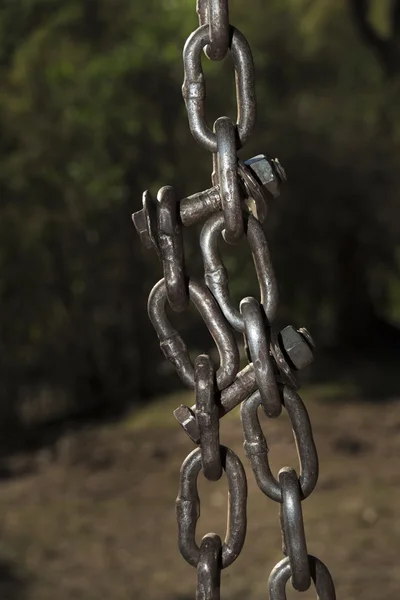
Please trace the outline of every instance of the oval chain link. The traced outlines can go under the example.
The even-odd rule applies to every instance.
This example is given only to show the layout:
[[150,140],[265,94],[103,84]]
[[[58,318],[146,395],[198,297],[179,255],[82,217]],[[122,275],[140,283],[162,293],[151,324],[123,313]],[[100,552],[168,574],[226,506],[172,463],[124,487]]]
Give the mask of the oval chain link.
[[[241,406],[241,416],[244,434],[244,449],[249,459],[258,485],[262,492],[276,502],[282,502],[282,489],[280,483],[272,474],[269,463],[268,446],[260,425],[257,410],[261,403],[261,393],[257,390],[250,398],[244,401]],[[315,487],[318,477],[318,458],[313,438],[311,426],[306,407],[295,391],[287,386],[284,386],[283,395],[283,403],[288,413],[293,431],[299,458],[300,467],[299,482],[302,499],[307,498]]]
[[[226,536],[221,551],[221,564],[223,569],[231,565],[237,558],[244,544],[247,522],[246,517],[247,495],[247,482],[243,465],[235,453],[230,449],[224,446],[220,446],[222,466],[227,476],[229,494],[228,523]],[[195,540],[196,524],[200,513],[199,508],[200,504],[197,489],[197,480],[202,464],[201,448],[196,448],[188,456],[182,465],[180,475],[180,488],[176,502],[179,548],[182,555],[188,563],[197,568],[199,560],[200,550]]]
[[[195,305],[215,342],[220,356],[220,367],[217,372],[216,376],[218,388],[223,389],[233,382],[239,369],[239,353],[236,341],[232,331],[222,315],[214,298],[204,285],[194,280],[189,280],[189,297]],[[165,306],[167,298],[167,288],[163,278],[153,288],[149,296],[148,305],[148,311],[149,317],[155,329],[160,341],[160,346],[166,358],[174,365],[177,372],[182,381],[191,388],[195,387],[194,368],[186,344],[168,319],[165,310]]]
[[[336,600],[336,594],[332,578],[326,566],[316,557],[309,555],[309,563],[310,573],[316,589],[317,595],[317,600]],[[287,582],[292,575],[291,567],[289,557],[282,560],[276,565],[272,571],[268,582],[269,600],[287,600],[285,587]]]
[[[220,256],[218,248],[218,241],[224,228],[224,215],[218,213],[209,217],[203,227],[200,238],[200,244],[205,270],[205,283],[216,299],[225,317],[235,330],[244,333],[245,329],[243,317],[231,302],[228,284],[228,275]],[[278,302],[278,291],[274,271],[266,238],[260,222],[250,214],[244,214],[245,224],[245,234],[251,250],[260,290],[262,306],[269,324],[271,324],[275,316]]]
[[[209,129],[205,117],[205,81],[202,68],[201,59],[203,48],[210,43],[209,30],[208,25],[203,25],[191,34],[186,42],[183,55],[185,76],[182,91],[187,110],[190,130],[196,141],[207,150],[213,153],[218,151],[216,135]],[[254,128],[256,119],[256,105],[254,79],[254,70],[252,54],[246,39],[238,29],[231,27],[230,49],[233,61],[236,77],[237,113],[237,148],[243,147],[248,140]]]

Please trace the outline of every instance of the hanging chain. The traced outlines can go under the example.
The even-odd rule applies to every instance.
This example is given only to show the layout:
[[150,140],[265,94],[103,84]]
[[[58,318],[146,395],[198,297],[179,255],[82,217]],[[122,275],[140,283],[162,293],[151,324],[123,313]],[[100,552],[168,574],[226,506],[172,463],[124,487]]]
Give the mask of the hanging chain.
[[[191,407],[182,405],[174,411],[175,418],[198,447],[189,454],[181,467],[179,492],[176,503],[179,548],[184,559],[197,570],[196,600],[220,600],[220,571],[230,566],[241,552],[246,536],[247,481],[242,462],[232,450],[220,444],[219,419],[240,404],[245,450],[259,487],[264,494],[279,504],[284,557],[272,571],[268,583],[270,600],[286,600],[285,586],[289,578],[295,590],[306,591],[314,581],[318,600],[335,600],[335,590],[329,571],[320,560],[308,554],[302,514],[302,503],[314,490],[318,476],[318,459],[307,409],[296,391],[299,387],[296,372],[312,363],[314,343],[307,329],[289,326],[278,332],[272,325],[277,310],[278,292],[267,241],[262,226],[267,214],[267,203],[278,196],[280,186],[287,178],[278,160],[261,154],[244,162],[238,159],[236,152],[245,145],[255,125],[256,113],[253,57],[245,36],[229,22],[228,0],[198,0],[197,9],[200,25],[188,38],[183,52],[184,68],[183,95],[187,110],[190,129],[196,141],[213,155],[213,187],[178,201],[172,187],[160,188],[156,202],[147,190],[143,195],[143,208],[133,215],[134,224],[146,248],[155,250],[161,260],[164,277],[153,288],[148,299],[148,313],[159,339],[162,352],[173,365],[183,383],[195,391],[195,404]],[[222,60],[229,54],[233,61],[236,79],[237,121],[235,125],[227,116],[217,119],[211,131],[206,121],[205,100],[205,81],[201,63],[203,51],[210,60]],[[260,299],[249,297],[242,299],[238,311],[230,299],[227,273],[217,248],[221,238],[230,245],[246,239],[251,250],[260,290]],[[214,533],[205,534],[199,546],[196,542],[196,525],[200,512],[200,502],[197,491],[197,478],[200,471],[211,481],[218,481],[225,472],[229,487],[227,532],[224,541]],[[291,422],[300,464],[299,475],[291,467],[283,467],[275,479],[269,465],[267,443],[259,422],[258,411],[260,405],[268,418],[277,418],[285,407]],[[219,355],[219,365],[217,369],[208,355],[199,355],[192,364],[186,343],[167,318],[166,306],[177,312],[185,311],[190,301],[194,304],[214,339]],[[200,244],[204,267],[204,283],[186,275],[182,235],[183,228],[203,221]],[[243,334],[249,364],[241,370],[235,331]]]

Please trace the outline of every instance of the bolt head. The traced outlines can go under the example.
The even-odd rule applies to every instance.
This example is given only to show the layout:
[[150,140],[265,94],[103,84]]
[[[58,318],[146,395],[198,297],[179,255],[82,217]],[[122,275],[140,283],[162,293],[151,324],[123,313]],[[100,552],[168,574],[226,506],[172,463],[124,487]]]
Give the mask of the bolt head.
[[298,331],[292,326],[288,326],[280,332],[280,338],[281,344],[286,355],[296,370],[301,370],[313,362],[313,354],[311,346],[306,337],[300,330]]
[[194,443],[199,443],[200,439],[200,434],[195,414],[193,412],[189,407],[185,405],[180,405],[173,413],[175,418],[184,430]]
[[148,249],[154,248],[158,253],[158,247],[156,235],[157,228],[156,225],[156,205],[149,191],[145,191],[142,198],[143,208],[139,211],[135,212],[132,216],[133,223],[137,231],[144,246]]
[[140,237],[141,241],[145,247],[149,248],[150,239],[148,234],[146,218],[144,211],[144,209],[142,209],[132,214],[132,219],[136,230]]
[[278,159],[269,159],[265,154],[260,154],[246,161],[245,164],[250,170],[261,186],[263,190],[269,193],[275,198],[279,197],[280,193],[280,184],[286,181],[286,174]]

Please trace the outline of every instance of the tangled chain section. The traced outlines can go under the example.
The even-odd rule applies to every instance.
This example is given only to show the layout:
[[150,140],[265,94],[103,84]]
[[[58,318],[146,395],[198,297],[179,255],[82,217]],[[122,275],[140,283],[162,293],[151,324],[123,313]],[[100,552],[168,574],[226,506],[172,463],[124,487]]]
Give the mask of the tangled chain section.
[[[290,578],[292,587],[302,593],[314,583],[318,600],[335,600],[335,589],[329,571],[321,561],[308,553],[301,504],[314,490],[318,477],[318,458],[307,409],[296,391],[299,386],[296,374],[312,362],[314,343],[307,329],[288,326],[278,332],[273,324],[278,304],[278,289],[267,240],[263,228],[269,202],[277,198],[286,175],[278,160],[260,154],[245,161],[239,160],[237,153],[248,140],[256,122],[256,108],[253,59],[249,44],[243,34],[229,23],[228,0],[197,0],[200,27],[189,36],[183,52],[184,70],[183,93],[191,132],[198,143],[212,154],[212,187],[180,200],[171,186],[160,188],[155,201],[148,190],[143,193],[143,209],[133,214],[133,222],[144,246],[155,251],[160,259],[163,276],[151,291],[148,302],[148,314],[158,337],[163,355],[173,364],[181,381],[195,392],[195,403],[191,407],[183,405],[174,410],[174,416],[197,447],[187,457],[181,466],[179,491],[176,503],[179,549],[185,560],[197,570],[196,600],[219,600],[221,571],[233,564],[243,548],[246,534],[247,481],[242,463],[234,452],[220,443],[220,419],[240,404],[245,450],[259,488],[269,499],[279,504],[283,558],[272,571],[268,582],[269,600],[286,600],[286,584]],[[232,57],[236,77],[237,123],[223,115],[210,128],[206,120],[205,102],[206,92],[202,63],[203,54],[214,62]],[[216,533],[205,534],[199,545],[196,541],[196,524],[201,512],[196,480],[201,470],[209,481],[218,481],[225,473],[228,484],[228,520],[224,542]],[[236,308],[230,298],[228,274],[219,251],[220,238],[230,245],[247,242],[251,251],[259,288],[259,298],[245,297]],[[284,466],[275,477],[270,468],[267,441],[259,421],[260,406],[267,418],[279,418],[284,408],[290,419],[299,461],[299,470]],[[192,302],[209,330],[219,355],[219,364],[215,366],[209,355],[201,354],[192,362],[187,345],[167,316],[167,309],[182,314]],[[204,281],[197,281],[188,275],[185,267],[183,229],[203,222],[199,243],[204,265]],[[237,333],[243,335],[248,363],[241,371]]]

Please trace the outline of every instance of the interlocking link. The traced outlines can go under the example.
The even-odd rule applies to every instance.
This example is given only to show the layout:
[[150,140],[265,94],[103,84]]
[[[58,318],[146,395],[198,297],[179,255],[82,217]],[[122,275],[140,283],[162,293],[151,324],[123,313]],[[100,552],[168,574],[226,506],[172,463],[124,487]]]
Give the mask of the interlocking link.
[[[313,361],[313,340],[306,329],[288,326],[277,332],[274,325],[278,302],[278,291],[267,240],[262,225],[268,215],[267,204],[280,196],[280,183],[286,181],[286,175],[278,160],[261,153],[246,161],[239,160],[237,154],[249,138],[255,124],[256,112],[253,59],[248,42],[241,32],[229,23],[228,0],[196,0],[200,26],[189,37],[183,50],[184,78],[182,90],[187,110],[190,130],[198,143],[212,153],[212,188],[177,201],[173,188],[166,186],[160,189],[155,203],[149,191],[143,194],[143,209],[133,214],[133,222],[145,247],[156,251],[162,263],[164,277],[152,289],[148,302],[148,314],[157,334],[163,354],[174,366],[181,381],[195,391],[195,404],[191,407],[182,405],[174,411],[175,417],[193,442],[200,445],[188,455],[181,467],[180,484],[176,505],[179,550],[186,561],[197,569],[196,600],[220,600],[221,570],[231,565],[242,551],[246,533],[247,482],[242,462],[232,450],[220,444],[220,419],[239,404],[244,436],[244,448],[259,488],[268,497],[279,504],[283,558],[272,571],[269,580],[269,600],[286,600],[286,583],[290,579],[295,590],[306,591],[314,581],[318,600],[335,600],[335,590],[329,571],[320,560],[308,554],[301,504],[315,488],[318,477],[318,459],[307,409],[295,390],[299,387],[296,373]],[[216,120],[212,132],[207,123],[205,105],[206,88],[202,65],[203,50],[210,60],[222,60],[229,52],[233,60],[236,82],[237,124],[224,116]],[[225,471],[228,483],[228,521],[224,543],[215,532],[205,535],[198,546],[195,529],[201,511],[196,481],[201,470],[207,479],[217,482]],[[251,296],[243,298],[237,310],[230,297],[228,275],[217,247],[221,236],[230,245],[246,240],[251,251],[260,293],[260,301]],[[284,407],[288,413],[298,454],[300,468],[298,474],[292,467],[282,467],[276,479],[270,468],[267,442],[259,422],[258,409],[261,404],[268,419],[278,417]],[[187,346],[167,316],[166,306],[181,314],[192,301],[215,341],[219,356],[218,370],[209,356],[201,353],[192,363]],[[204,283],[186,275],[182,229],[203,221],[200,244],[204,267]],[[249,362],[239,373],[239,351],[234,330],[243,334],[245,353]]]
[[243,226],[243,219],[241,203],[241,195],[239,187],[238,174],[235,128],[231,120],[227,117],[221,117],[214,123],[214,129],[217,140],[217,158],[218,176],[224,220],[224,237],[227,242],[231,244],[236,244],[242,238],[244,233]]
[[205,47],[205,52],[208,58],[215,61],[223,59],[226,55],[229,48],[229,37],[230,33],[228,0],[197,0],[197,10],[200,25],[209,24],[209,30],[210,44]]
[[[332,578],[329,571],[322,561],[313,556],[309,555],[309,565],[311,577],[315,585],[317,596],[317,600],[336,600],[335,590]],[[288,581],[292,574],[289,558],[287,557],[280,561],[274,568],[270,575],[268,583],[269,596],[269,600],[287,600],[285,588]]]
[[[233,382],[239,368],[239,353],[236,341],[232,331],[224,319],[216,302],[206,287],[202,284],[194,280],[189,280],[189,296],[199,312],[216,344],[220,358],[220,366],[216,374],[218,389],[223,389]],[[194,368],[190,358],[188,350],[182,338],[168,320],[165,310],[165,305],[167,298],[167,288],[163,278],[153,288],[149,296],[148,305],[148,311],[149,317],[155,329],[160,341],[160,346],[165,356],[174,366],[180,378],[187,386],[194,388],[195,384],[194,373]]]
[[201,542],[200,549],[199,560],[197,566],[197,579],[196,600],[220,600],[220,577],[221,573],[220,560],[221,548],[222,544],[219,536],[213,533],[209,533],[204,536]]
[[[249,399],[244,401],[241,406],[241,416],[244,434],[244,449],[249,459],[258,485],[262,492],[276,502],[282,502],[282,490],[279,482],[272,474],[269,463],[267,442],[260,426],[257,410],[262,401],[258,389]],[[318,479],[318,458],[312,433],[311,425],[305,405],[295,391],[288,386],[284,386],[283,393],[283,403],[288,413],[292,427],[298,453],[300,465],[299,481],[302,499],[307,498],[314,489]]]
[[185,275],[182,230],[178,218],[178,207],[176,197],[173,188],[169,186],[165,186],[159,190],[157,197],[158,202],[157,211],[157,229],[158,233],[157,237],[163,266],[164,279],[168,301],[172,309],[177,312],[181,312],[186,309],[189,302],[189,295]]
[[[228,482],[228,497],[229,501],[227,533],[221,551],[221,565],[223,569],[231,565],[237,558],[244,544],[247,522],[246,517],[247,495],[247,482],[243,465],[235,453],[230,448],[220,445],[222,467],[226,474]],[[196,524],[199,517],[199,499],[197,489],[197,478],[202,466],[201,448],[196,448],[188,456],[182,465],[180,475],[180,488],[176,503],[176,509],[178,525],[178,536],[180,553],[191,566],[197,567],[200,555],[200,550],[195,539]]]
[[299,591],[305,591],[310,587],[311,581],[307,548],[305,536],[303,517],[301,503],[301,492],[298,479],[295,470],[289,467],[285,467],[279,471],[279,482],[282,492],[282,503],[280,507],[283,544],[283,554],[288,555],[291,569],[291,579],[293,587]]
[[197,426],[198,424],[200,446],[202,453],[202,467],[204,476],[211,481],[217,481],[222,475],[222,468],[219,439],[219,412],[215,396],[215,373],[213,364],[209,356],[205,355],[199,355],[196,359],[194,364],[195,370],[196,412]]
[[240,304],[240,311],[242,315],[244,323],[245,335],[249,353],[255,374],[256,382],[258,387],[262,405],[267,416],[272,418],[280,416],[282,405],[279,391],[275,376],[272,360],[269,353],[269,331],[265,324],[260,304],[254,297],[247,297],[242,300]]
[[[208,25],[203,25],[190,35],[185,45],[183,58],[185,77],[182,90],[187,110],[190,130],[197,142],[207,150],[214,153],[218,151],[216,135],[208,127],[205,118],[205,81],[202,69],[201,58],[203,48],[210,43],[209,30]],[[230,49],[233,61],[236,77],[236,89],[238,114],[237,121],[237,132],[238,148],[243,147],[248,140],[254,128],[256,117],[256,105],[254,79],[254,70],[252,54],[246,39],[238,29],[231,27]]]
[[[209,218],[203,227],[200,239],[200,243],[205,271],[205,283],[216,299],[225,317],[235,330],[245,333],[243,318],[239,311],[233,306],[230,298],[227,273],[219,254],[218,245],[218,240],[224,228],[224,215],[217,213]],[[272,323],[276,312],[278,300],[278,291],[268,245],[261,225],[257,219],[250,214],[244,214],[246,237],[252,253],[258,281],[260,287],[261,301],[268,323]]]

